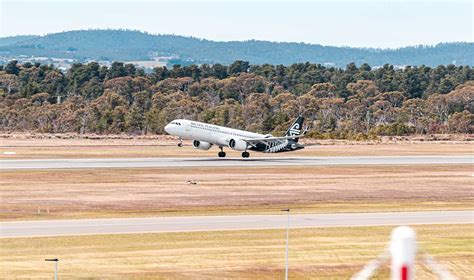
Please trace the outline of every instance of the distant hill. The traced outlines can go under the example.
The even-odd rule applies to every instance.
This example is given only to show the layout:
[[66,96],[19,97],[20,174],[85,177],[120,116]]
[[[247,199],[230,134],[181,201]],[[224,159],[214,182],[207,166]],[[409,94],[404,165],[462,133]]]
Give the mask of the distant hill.
[[21,36],[0,38],[0,56],[4,60],[22,56],[46,57],[75,59],[79,61],[93,60],[106,61],[127,61],[152,60],[158,57],[165,57],[170,64],[213,63],[229,64],[236,60],[246,60],[253,64],[261,64],[266,63],[287,65],[299,62],[308,62],[332,65],[341,67],[351,62],[358,64],[367,63],[373,66],[379,66],[387,63],[395,65],[424,65],[434,66],[442,64],[474,65],[474,43],[441,43],[435,46],[419,46],[396,49],[377,49],[323,46],[316,44],[294,43],[283,43],[253,40],[222,42],[172,35],[154,35],[137,31],[123,30],[83,30],[58,33],[41,36]]
[[16,36],[6,37],[0,38],[0,46],[14,45],[15,44],[26,40],[34,38],[38,36],[30,35],[22,35],[20,36]]

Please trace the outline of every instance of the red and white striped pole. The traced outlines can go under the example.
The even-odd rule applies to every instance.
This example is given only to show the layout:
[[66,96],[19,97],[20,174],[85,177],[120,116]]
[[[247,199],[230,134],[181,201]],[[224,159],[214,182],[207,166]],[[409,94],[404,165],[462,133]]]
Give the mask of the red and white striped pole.
[[417,251],[416,235],[415,231],[411,228],[407,226],[401,226],[396,228],[392,231],[391,238],[390,248],[391,258],[391,280],[413,280],[415,275],[415,259]]

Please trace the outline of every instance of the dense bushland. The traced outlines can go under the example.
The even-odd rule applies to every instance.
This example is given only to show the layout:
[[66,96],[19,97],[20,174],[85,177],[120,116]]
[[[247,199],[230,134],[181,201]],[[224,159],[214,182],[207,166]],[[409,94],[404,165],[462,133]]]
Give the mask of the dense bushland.
[[51,132],[161,134],[166,123],[175,118],[184,118],[255,131],[279,133],[285,129],[290,121],[298,115],[304,115],[310,128],[309,136],[321,138],[340,138],[359,139],[379,135],[399,135],[435,133],[474,133],[474,70],[468,66],[443,65],[433,68],[422,66],[397,69],[389,64],[375,70],[366,64],[359,66],[350,63],[345,69],[323,67],[318,64],[302,63],[289,66],[264,64],[252,65],[244,61],[237,61],[228,66],[218,64],[165,67],[155,68],[153,72],[147,73],[131,64],[116,62],[110,67],[101,66],[94,62],[87,64],[75,64],[66,74],[52,66],[26,63],[20,66],[15,60],[4,66],[0,66],[0,123],[2,131],[24,131]]

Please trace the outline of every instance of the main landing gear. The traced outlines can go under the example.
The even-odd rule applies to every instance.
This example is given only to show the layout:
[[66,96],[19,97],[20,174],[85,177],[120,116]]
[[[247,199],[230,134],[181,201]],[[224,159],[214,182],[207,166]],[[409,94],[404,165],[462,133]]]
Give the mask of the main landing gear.
[[[222,158],[226,157],[226,153],[223,151],[223,147],[219,147],[221,151],[218,153],[218,157]],[[249,158],[250,155],[249,152],[245,151],[243,152],[242,153],[242,157],[245,158]]]
[[227,154],[223,151],[223,147],[218,147],[222,150],[218,153],[218,155],[220,158],[224,158],[226,155]]

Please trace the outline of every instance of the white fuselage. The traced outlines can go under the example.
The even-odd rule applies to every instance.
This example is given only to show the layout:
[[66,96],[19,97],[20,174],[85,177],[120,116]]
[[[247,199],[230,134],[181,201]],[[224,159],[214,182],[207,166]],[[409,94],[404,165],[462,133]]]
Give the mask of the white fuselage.
[[181,119],[178,119],[171,122],[164,128],[167,133],[187,140],[196,140],[210,143],[219,146],[227,146],[231,139],[237,140],[238,139],[257,139],[266,137],[269,135],[260,134],[226,127],[199,122]]

